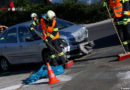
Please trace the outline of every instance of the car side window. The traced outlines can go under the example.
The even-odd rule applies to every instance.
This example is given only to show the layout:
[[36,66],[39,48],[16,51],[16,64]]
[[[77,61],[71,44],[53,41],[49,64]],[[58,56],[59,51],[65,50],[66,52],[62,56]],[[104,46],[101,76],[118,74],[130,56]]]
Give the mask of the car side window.
[[16,28],[13,28],[9,30],[8,31],[5,38],[5,42],[8,43],[17,43],[17,33]]
[[32,34],[32,38],[35,40],[40,40],[41,39],[35,32],[30,30],[31,34]]
[[19,38],[20,42],[27,42],[26,39],[28,37],[32,38],[32,34],[30,32],[26,27],[22,26],[18,28],[18,30]]
[[7,31],[3,33],[0,38],[0,43],[5,43],[6,39],[6,37]]

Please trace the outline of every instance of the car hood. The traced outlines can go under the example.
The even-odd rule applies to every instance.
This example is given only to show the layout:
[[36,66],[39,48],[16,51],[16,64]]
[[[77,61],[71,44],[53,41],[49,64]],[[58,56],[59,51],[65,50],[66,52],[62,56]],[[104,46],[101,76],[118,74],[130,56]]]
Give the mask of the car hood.
[[[59,30],[60,36],[60,38],[68,40],[70,42],[80,42],[84,40],[84,39],[88,37],[88,30],[86,28],[79,25],[74,25],[70,26],[70,27]],[[35,31],[38,35],[42,36],[43,35],[39,32]]]
[[79,31],[82,27],[83,26],[76,25],[72,25],[72,26],[65,28],[59,31],[61,35],[62,34],[67,35],[67,33],[73,33]]
[[78,42],[82,41],[84,38],[88,37],[88,30],[86,28],[79,25],[75,25],[71,26],[67,28],[63,29],[59,31],[61,39],[62,37],[66,38],[64,37],[69,38],[69,40],[74,41],[74,40]]

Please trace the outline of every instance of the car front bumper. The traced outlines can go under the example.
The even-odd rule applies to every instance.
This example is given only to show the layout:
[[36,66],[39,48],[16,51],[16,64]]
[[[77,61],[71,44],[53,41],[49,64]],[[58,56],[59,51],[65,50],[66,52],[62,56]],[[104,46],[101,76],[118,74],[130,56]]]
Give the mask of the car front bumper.
[[[87,41],[89,42],[84,42],[74,45],[70,45],[66,47],[64,47],[64,51],[63,49],[64,53],[66,53],[66,57],[69,58],[75,58],[83,55],[88,54],[92,52],[92,49],[94,45],[93,41]],[[89,46],[89,50],[88,48]],[[86,47],[87,47],[87,48],[86,49]]]

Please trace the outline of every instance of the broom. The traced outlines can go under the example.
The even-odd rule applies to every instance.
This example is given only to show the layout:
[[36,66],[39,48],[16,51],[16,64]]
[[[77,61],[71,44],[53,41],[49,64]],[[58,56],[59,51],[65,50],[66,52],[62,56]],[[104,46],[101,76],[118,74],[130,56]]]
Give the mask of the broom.
[[119,54],[119,56],[118,60],[120,61],[130,58],[130,53],[126,51],[124,47],[120,37],[118,33],[118,31],[115,25],[112,17],[108,8],[107,4],[105,4],[105,6],[109,15],[109,19],[110,18],[112,23],[114,27],[114,29],[116,33],[122,47],[124,52],[124,54]]

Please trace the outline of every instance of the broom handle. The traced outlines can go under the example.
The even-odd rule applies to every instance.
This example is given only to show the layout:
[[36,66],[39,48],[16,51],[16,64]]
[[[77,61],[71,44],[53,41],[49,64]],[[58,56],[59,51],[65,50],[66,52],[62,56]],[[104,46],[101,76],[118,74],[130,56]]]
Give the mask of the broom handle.
[[107,4],[105,5],[110,18],[112,23],[114,27],[114,29],[116,33],[122,47],[124,52],[125,52],[126,55],[128,53],[125,49],[122,42],[120,37],[118,33],[118,31],[113,21],[113,19],[108,8]]
[[[57,52],[57,54],[61,53],[57,50],[51,45],[47,42],[45,43],[49,45],[47,46],[50,46],[53,50]],[[42,36],[39,35],[35,32],[42,40],[44,40]],[[63,58],[68,61],[68,58],[67,60],[64,56]],[[35,29],[35,31],[36,31],[36,30]]]
[[[47,46],[49,46],[58,53],[61,53],[57,50],[51,45],[47,42],[45,43],[49,45]],[[42,40],[44,40],[42,36],[39,35],[35,32]],[[35,31],[36,31],[36,30],[35,29]]]

